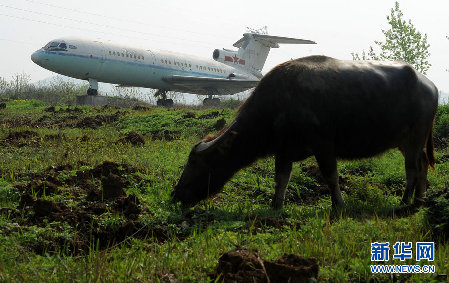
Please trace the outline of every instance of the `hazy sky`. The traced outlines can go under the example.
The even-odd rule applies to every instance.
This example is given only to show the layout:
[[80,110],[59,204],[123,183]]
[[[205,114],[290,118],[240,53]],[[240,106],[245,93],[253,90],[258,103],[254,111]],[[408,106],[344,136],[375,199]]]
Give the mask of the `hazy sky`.
[[[93,0],[61,1],[41,0],[0,0],[0,76],[9,79],[15,74],[24,72],[31,75],[32,81],[44,79],[55,74],[34,64],[30,59],[31,53],[55,38],[66,36],[84,37],[128,44],[132,46],[170,50],[210,58],[215,48],[233,48],[232,44],[241,38],[247,27],[257,28],[268,25],[268,34],[314,40],[318,45],[283,45],[278,49],[272,49],[264,68],[264,73],[282,61],[314,54],[321,54],[343,59],[352,59],[351,52],[360,52],[374,44],[374,40],[384,40],[382,29],[389,29],[386,16],[394,6],[394,0],[382,0],[370,1],[354,0],[264,1],[260,0],[224,1],[184,1],[178,0],[168,1],[136,0],[119,1]],[[431,54],[430,61],[432,65],[427,75],[442,91],[449,92],[449,42],[446,37],[449,33],[449,0],[404,0],[399,2],[405,19],[411,19],[416,28],[423,33],[427,33]]]

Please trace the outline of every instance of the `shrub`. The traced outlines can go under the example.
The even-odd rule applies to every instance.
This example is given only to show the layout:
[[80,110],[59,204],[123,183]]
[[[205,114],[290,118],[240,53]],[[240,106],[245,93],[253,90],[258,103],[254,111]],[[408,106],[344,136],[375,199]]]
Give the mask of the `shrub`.
[[447,105],[440,105],[438,108],[435,119],[434,130],[434,137],[436,141],[437,146],[442,143],[445,145],[449,139],[449,104],[445,104]]
[[446,188],[442,190],[432,191],[428,193],[427,214],[427,219],[429,223],[432,234],[437,237],[442,237],[449,240],[449,189]]

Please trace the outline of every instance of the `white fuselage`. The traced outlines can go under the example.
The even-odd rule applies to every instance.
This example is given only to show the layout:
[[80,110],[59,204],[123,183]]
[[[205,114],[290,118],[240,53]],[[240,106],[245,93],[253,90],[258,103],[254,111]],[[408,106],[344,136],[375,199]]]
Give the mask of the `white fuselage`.
[[205,59],[193,56],[165,51],[147,50],[115,44],[91,40],[69,38],[55,39],[32,54],[31,59],[37,64],[44,68],[66,76],[84,80],[92,80],[120,85],[179,91],[186,91],[186,88],[179,88],[164,81],[163,77],[176,76],[225,79],[232,77],[242,79],[258,80],[259,78],[238,67],[233,67],[216,61],[212,59]]

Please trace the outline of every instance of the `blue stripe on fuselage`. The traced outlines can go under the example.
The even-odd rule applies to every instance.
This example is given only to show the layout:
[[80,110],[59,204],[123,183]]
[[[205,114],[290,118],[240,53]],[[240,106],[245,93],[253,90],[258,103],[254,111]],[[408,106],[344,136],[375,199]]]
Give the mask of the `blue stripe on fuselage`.
[[145,64],[141,63],[124,61],[120,60],[105,58],[100,57],[91,55],[83,55],[66,52],[59,52],[53,51],[41,50],[44,54],[64,56],[79,57],[79,58],[90,59],[100,60],[106,62],[116,62],[128,65],[132,65],[142,67],[157,69],[169,71],[181,72],[182,73],[191,74],[199,76],[215,78],[226,78],[226,76],[214,75],[210,74],[184,70],[180,69],[169,68],[167,67],[149,64]]

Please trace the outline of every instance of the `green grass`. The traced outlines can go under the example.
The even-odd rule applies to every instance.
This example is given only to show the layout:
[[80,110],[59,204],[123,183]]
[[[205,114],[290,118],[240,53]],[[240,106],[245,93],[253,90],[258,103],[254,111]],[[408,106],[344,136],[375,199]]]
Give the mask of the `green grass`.
[[[332,214],[329,194],[321,192],[322,184],[318,177],[307,173],[307,168],[317,167],[313,157],[295,164],[287,193],[287,202],[282,211],[272,210],[269,206],[274,189],[274,158],[264,159],[241,171],[226,185],[223,192],[187,211],[170,202],[170,193],[180,176],[191,148],[203,135],[217,132],[212,127],[218,119],[223,118],[229,123],[234,115],[233,109],[171,109],[153,108],[142,110],[81,107],[76,119],[121,113],[116,121],[104,123],[96,129],[74,127],[75,123],[54,127],[50,123],[41,128],[29,127],[19,121],[25,118],[35,123],[44,116],[50,116],[52,123],[58,123],[72,114],[65,111],[66,107],[57,107],[55,114],[43,111],[49,106],[35,101],[8,101],[6,110],[0,110],[0,123],[8,123],[0,131],[0,141],[14,131],[34,130],[38,135],[28,140],[21,141],[24,145],[4,144],[0,147],[0,282],[80,281],[84,282],[119,281],[158,282],[171,278],[184,282],[208,282],[220,255],[237,247],[258,250],[265,259],[274,260],[286,253],[293,253],[307,257],[316,257],[320,266],[319,280],[332,282],[369,281],[380,282],[394,280],[389,276],[370,273],[370,246],[371,242],[436,241],[436,275],[409,274],[395,275],[394,279],[403,282],[435,282],[448,280],[449,266],[449,245],[447,240],[432,235],[425,209],[403,216],[395,215],[405,183],[403,157],[396,149],[373,159],[339,162],[339,171],[343,181],[342,186],[347,208],[339,217]],[[100,201],[103,210],[91,218],[92,231],[81,231],[69,221],[52,221],[45,217],[37,223],[31,223],[35,212],[19,206],[22,188],[44,176],[54,176],[60,184],[56,193],[39,196],[36,190],[35,197],[77,209],[86,204],[86,196],[79,193],[88,184],[72,181],[78,176],[101,165],[106,160],[120,165],[120,177],[126,180],[126,194],[138,196],[141,211],[137,219],[131,221],[115,207],[113,201]],[[99,242],[91,241],[84,252],[73,254],[73,245],[84,236],[103,231],[117,232],[130,222],[143,225],[150,233],[131,237],[112,243],[105,249]],[[430,191],[447,188],[449,172],[449,160],[437,164],[434,171],[429,171]],[[144,135],[146,143],[143,147],[116,142],[131,131]],[[174,140],[153,139],[152,134],[162,131],[181,132]],[[86,180],[102,190],[102,176]],[[270,218],[279,220],[279,225],[264,224],[256,220]],[[221,115],[211,119],[197,119],[202,115],[209,114],[217,110]],[[446,148],[436,153],[440,157],[448,153]],[[183,118],[189,112],[195,113],[195,118]],[[64,137],[54,139],[45,137],[59,134]],[[388,264],[404,264],[397,260],[390,260]],[[126,172],[125,166],[131,166],[134,171]],[[415,260],[407,260],[405,264],[415,264]]]

